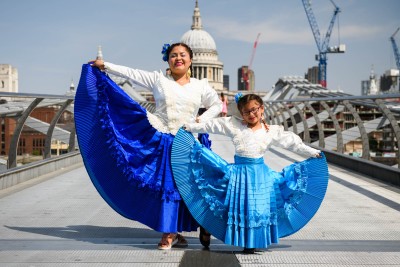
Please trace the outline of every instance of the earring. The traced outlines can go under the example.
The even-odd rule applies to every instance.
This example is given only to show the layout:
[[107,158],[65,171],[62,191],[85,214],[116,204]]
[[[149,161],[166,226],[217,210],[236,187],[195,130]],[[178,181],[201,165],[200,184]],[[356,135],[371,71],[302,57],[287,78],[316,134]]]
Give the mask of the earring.
[[188,78],[192,77],[191,76],[191,69],[189,68],[186,75],[187,75]]

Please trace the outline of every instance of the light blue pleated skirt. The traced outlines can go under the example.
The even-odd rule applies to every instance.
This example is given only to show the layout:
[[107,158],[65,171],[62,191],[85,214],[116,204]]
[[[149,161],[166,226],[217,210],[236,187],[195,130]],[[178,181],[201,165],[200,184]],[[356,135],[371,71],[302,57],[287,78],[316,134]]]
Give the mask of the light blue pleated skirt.
[[274,171],[265,164],[263,158],[250,158],[235,156],[235,164],[230,164],[195,140],[191,134],[181,129],[177,134],[172,145],[171,161],[174,178],[180,193],[190,211],[197,222],[218,239],[222,240],[225,244],[249,248],[265,248],[272,243],[278,243],[280,237],[285,237],[298,231],[312,218],[317,211],[325,195],[328,179],[328,171],[325,157],[319,158],[311,158],[301,162],[294,163],[286,167],[280,172]]

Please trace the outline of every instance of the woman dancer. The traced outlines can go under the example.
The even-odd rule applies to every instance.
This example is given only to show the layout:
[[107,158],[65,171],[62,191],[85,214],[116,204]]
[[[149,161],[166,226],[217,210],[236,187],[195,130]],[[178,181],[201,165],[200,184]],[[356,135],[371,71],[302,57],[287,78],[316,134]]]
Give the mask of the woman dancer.
[[[278,242],[279,237],[287,236],[295,232],[304,226],[316,212],[322,201],[326,191],[328,176],[326,160],[320,151],[305,145],[297,135],[288,131],[284,131],[282,126],[274,125],[266,125],[263,119],[264,109],[262,98],[254,94],[249,94],[244,96],[236,95],[238,109],[242,117],[243,121],[234,116],[226,118],[217,118],[204,123],[195,123],[185,124],[184,129],[179,131],[174,141],[171,156],[171,160],[175,181],[184,200],[195,219],[209,232],[228,245],[244,247],[244,253],[254,253],[255,248],[266,248],[269,244]],[[216,154],[199,144],[188,131],[198,133],[206,132],[226,135],[231,138],[235,147],[235,164],[229,164]],[[287,166],[279,173],[265,165],[263,155],[271,145],[282,147],[312,157],[304,161]]]
[[[177,232],[186,231],[194,231],[199,227],[188,211],[180,196],[173,179],[170,163],[170,150],[175,134],[184,123],[195,122],[204,122],[220,114],[222,106],[217,93],[213,90],[205,79],[199,80],[191,77],[192,51],[185,43],[176,43],[171,45],[166,44],[163,48],[163,60],[168,62],[171,73],[167,76],[161,72],[149,72],[117,65],[98,59],[84,65],[75,100],[75,117],[78,139],[85,166],[93,183],[101,195],[112,208],[125,217],[142,223],[157,231],[164,233],[158,247],[160,249],[169,249],[173,246],[187,246],[187,241]],[[134,101],[105,74],[107,73],[117,75],[131,80],[136,84],[152,90],[155,101],[155,112],[151,113]],[[200,116],[196,116],[201,105],[208,109]]]

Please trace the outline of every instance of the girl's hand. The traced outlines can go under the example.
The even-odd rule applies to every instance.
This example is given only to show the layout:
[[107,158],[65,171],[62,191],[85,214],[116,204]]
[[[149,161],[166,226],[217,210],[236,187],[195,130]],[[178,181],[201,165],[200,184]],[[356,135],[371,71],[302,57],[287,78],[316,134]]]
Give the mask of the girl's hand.
[[321,153],[318,153],[314,156],[317,158],[321,158],[322,157]]
[[105,70],[105,68],[104,61],[101,59],[95,59],[97,60],[89,61],[90,65],[94,67],[97,67],[101,70]]
[[188,131],[186,132],[190,132],[186,124],[182,126],[183,130]]

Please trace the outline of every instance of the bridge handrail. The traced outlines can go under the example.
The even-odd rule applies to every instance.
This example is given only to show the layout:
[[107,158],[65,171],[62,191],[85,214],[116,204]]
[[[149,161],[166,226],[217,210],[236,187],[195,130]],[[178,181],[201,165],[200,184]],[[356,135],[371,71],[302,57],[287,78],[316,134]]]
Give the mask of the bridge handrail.
[[[305,142],[311,143],[319,141],[318,143],[321,148],[326,148],[326,142],[330,145],[332,151],[340,152],[338,154],[346,154],[345,146],[350,142],[354,142],[361,138],[362,144],[362,151],[361,158],[368,160],[372,160],[371,155],[378,151],[372,151],[370,147],[370,143],[379,141],[385,145],[385,136],[392,139],[390,143],[392,148],[389,154],[396,154],[397,161],[393,165],[400,169],[400,155],[399,151],[400,143],[400,94],[388,94],[386,95],[360,96],[313,97],[290,99],[268,100],[264,100],[266,120],[276,124],[280,124],[284,126],[286,130],[291,130],[300,135]],[[318,139],[315,134],[313,140],[310,140],[310,131],[318,131]],[[321,130],[324,131],[324,142],[321,142]],[[335,133],[332,132],[331,121],[335,127]],[[381,134],[382,140],[378,139],[378,134]],[[335,140],[337,144],[332,144]]]
[[[383,168],[390,168],[395,169],[399,168],[400,156],[398,150],[400,146],[400,130],[399,126],[400,116],[400,94],[389,94],[387,95],[360,96],[311,97],[291,99],[265,100],[265,115],[267,123],[283,125],[286,130],[290,130],[302,137],[304,141],[322,150],[333,153],[337,159],[341,154],[346,160],[353,159],[369,162],[374,166],[378,163],[372,161],[371,152],[373,152],[370,146],[371,139],[370,135],[373,131],[384,129],[386,135],[393,139],[389,143],[393,147],[392,151],[397,157],[397,167],[388,167],[382,164]],[[67,111],[73,113],[73,95],[62,95],[19,93],[0,92],[0,97],[18,101],[10,103],[11,109],[2,109],[7,102],[0,104],[0,118],[14,118],[16,122],[16,130],[13,135],[14,142],[10,142],[10,149],[12,158],[7,161],[13,163],[7,167],[16,168],[16,160],[19,135],[27,122],[28,118],[35,107],[52,105],[60,107],[52,121],[43,126],[42,132],[46,135],[44,160],[51,157],[50,150],[50,140],[60,138],[54,133],[59,118],[63,112]],[[362,158],[349,157],[346,153],[346,144],[353,142],[359,138],[362,142]],[[69,146],[68,154],[78,149],[75,142],[76,138],[74,123],[72,123],[68,138],[64,138]],[[358,110],[362,107],[370,110],[376,117],[376,121],[363,119]],[[344,128],[345,116],[352,116],[351,122],[354,127],[348,129]],[[151,112],[155,109],[154,102],[141,102],[143,106]],[[334,127],[324,127],[329,123],[333,123]],[[334,128],[335,134],[331,136],[331,133]],[[231,107],[230,113],[236,108]]]

